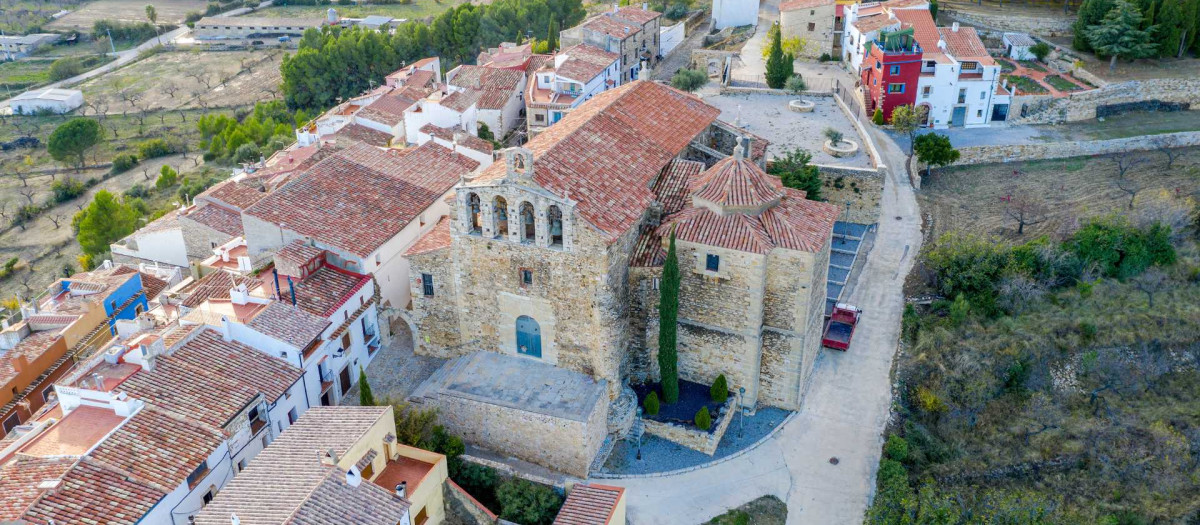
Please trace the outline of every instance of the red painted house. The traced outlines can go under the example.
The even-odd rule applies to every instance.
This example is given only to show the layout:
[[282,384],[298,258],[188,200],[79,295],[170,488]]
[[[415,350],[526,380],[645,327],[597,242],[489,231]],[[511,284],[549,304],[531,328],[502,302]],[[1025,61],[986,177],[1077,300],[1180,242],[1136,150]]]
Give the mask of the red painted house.
[[866,98],[866,111],[868,115],[873,114],[876,108],[882,108],[885,120],[890,120],[892,110],[897,106],[914,104],[918,89],[918,82],[921,74],[923,50],[914,37],[912,27],[890,32],[881,32],[877,40],[865,44],[866,50],[861,73],[861,80]]

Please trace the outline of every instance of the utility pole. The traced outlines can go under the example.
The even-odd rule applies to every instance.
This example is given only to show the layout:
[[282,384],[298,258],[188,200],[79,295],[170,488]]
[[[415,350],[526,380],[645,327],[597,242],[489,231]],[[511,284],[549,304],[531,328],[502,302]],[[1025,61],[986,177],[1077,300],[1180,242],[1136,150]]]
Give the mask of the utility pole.
[[111,36],[111,29],[106,29],[106,32],[109,39],[110,47],[112,53],[116,55],[115,45],[113,40]]

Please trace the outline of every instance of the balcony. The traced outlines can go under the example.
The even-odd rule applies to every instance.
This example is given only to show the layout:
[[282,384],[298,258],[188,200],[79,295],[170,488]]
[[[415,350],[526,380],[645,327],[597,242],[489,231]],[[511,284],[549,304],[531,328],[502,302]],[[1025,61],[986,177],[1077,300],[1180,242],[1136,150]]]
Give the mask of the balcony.
[[252,437],[257,436],[263,428],[267,426],[267,422],[264,417],[260,417],[250,421],[250,429]]

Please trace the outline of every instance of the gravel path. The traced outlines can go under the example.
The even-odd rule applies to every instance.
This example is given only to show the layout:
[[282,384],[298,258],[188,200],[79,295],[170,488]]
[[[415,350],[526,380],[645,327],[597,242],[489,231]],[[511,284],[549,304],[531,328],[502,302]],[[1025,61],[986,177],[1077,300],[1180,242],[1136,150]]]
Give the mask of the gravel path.
[[[427,356],[418,356],[413,353],[412,340],[408,330],[402,326],[393,337],[392,341],[381,350],[381,354],[375,357],[365,370],[374,398],[380,402],[387,398],[397,402],[405,401],[418,386],[444,364],[446,360]],[[342,399],[342,405],[358,405],[358,384]]]

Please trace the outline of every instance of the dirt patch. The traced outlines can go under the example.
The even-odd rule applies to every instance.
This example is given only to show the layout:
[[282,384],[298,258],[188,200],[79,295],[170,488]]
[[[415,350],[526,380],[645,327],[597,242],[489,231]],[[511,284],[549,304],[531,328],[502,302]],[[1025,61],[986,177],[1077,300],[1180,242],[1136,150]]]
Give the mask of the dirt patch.
[[[48,30],[60,31],[74,29],[90,33],[95,21],[103,19],[133,22],[146,22],[145,7],[147,3],[145,0],[100,0],[88,3],[68,14],[44,26]],[[182,22],[188,12],[193,11],[203,12],[207,4],[206,0],[155,0],[153,4],[158,14],[158,24],[177,24]]]
[[160,53],[118,70],[88,81],[79,86],[87,100],[102,100],[108,103],[106,112],[110,114],[141,110],[210,108],[247,106],[276,98],[281,81],[280,68],[283,52],[279,50],[258,51],[201,52],[197,51]]
[[767,495],[759,498],[715,518],[709,521],[707,525],[783,525],[786,521],[788,508],[786,504],[773,495]]
[[466,1],[462,0],[414,0],[410,3],[402,3],[378,5],[345,6],[341,5],[299,6],[273,6],[251,12],[244,15],[250,17],[261,17],[316,20],[324,20],[328,9],[332,7],[337,10],[339,16],[346,18],[362,18],[372,15],[388,16],[399,19],[417,20],[437,16],[448,9]]
[[821,190],[823,199],[827,202],[839,206],[843,212],[837,219],[860,224],[873,224],[879,221],[880,202],[883,185],[883,178],[864,178],[822,174],[823,186]]
[[[1117,185],[1118,169],[1109,156],[983,165],[939,170],[931,177],[924,179],[918,197],[929,241],[950,231],[961,230],[1015,240],[1028,240],[1044,233],[1057,237],[1069,231],[1079,220],[1115,212],[1126,212],[1131,197]],[[1144,152],[1133,155],[1142,163],[1128,170],[1126,178],[1139,188],[1138,199],[1163,191],[1173,195],[1196,197],[1200,189],[1200,148],[1192,148],[1168,170],[1166,155],[1160,152]],[[1022,235],[1016,235],[1017,223],[1005,212],[1013,197],[1019,199],[1028,194],[1042,199],[1049,209],[1044,222],[1026,226]]]

